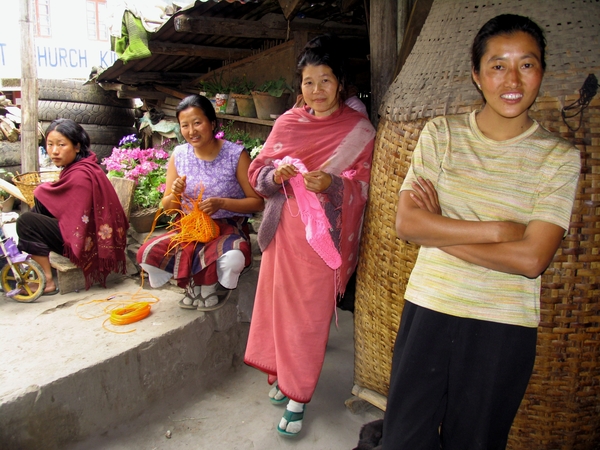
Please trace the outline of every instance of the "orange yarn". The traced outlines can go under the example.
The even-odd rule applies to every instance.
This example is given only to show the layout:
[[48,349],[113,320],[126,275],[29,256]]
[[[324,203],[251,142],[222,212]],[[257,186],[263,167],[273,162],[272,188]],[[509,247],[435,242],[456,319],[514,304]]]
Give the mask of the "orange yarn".
[[[105,330],[118,334],[132,333],[136,329],[131,329],[122,332],[106,327],[108,323],[115,325],[127,325],[141,320],[147,317],[151,312],[151,305],[158,302],[159,298],[149,292],[143,291],[141,287],[137,292],[132,294],[128,292],[118,292],[105,299],[101,299],[91,300],[77,305],[76,311],[78,316],[82,319],[87,320],[98,318],[107,314],[109,317],[105,319],[102,325]],[[94,311],[97,305],[104,305],[103,311]],[[84,307],[87,311],[81,314],[79,308]]]
[[112,325],[126,325],[141,320],[149,315],[151,311],[151,305],[147,302],[138,302],[130,305],[112,310],[109,318]]
[[199,242],[206,243],[218,237],[220,233],[219,227],[210,216],[200,209],[204,187],[200,184],[200,192],[196,199],[192,197],[181,194],[190,203],[180,202],[181,206],[181,210],[173,209],[165,212],[170,215],[177,213],[181,215],[180,220],[171,223],[168,227],[169,230],[174,230],[177,232],[171,240],[169,247],[169,251],[179,245],[185,246]]

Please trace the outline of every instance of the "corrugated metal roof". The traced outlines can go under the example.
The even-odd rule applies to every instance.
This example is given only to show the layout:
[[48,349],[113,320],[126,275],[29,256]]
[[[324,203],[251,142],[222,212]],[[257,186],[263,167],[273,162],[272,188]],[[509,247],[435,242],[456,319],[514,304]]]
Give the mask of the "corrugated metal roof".
[[[287,36],[281,33],[278,39],[272,37],[274,31],[265,25],[264,30],[265,37],[237,36],[230,36],[234,30],[229,24],[224,25],[223,34],[219,34],[218,29],[215,33],[180,32],[175,30],[182,16],[194,18],[231,19],[247,21],[255,24],[259,20],[276,19],[280,22],[285,21],[282,9],[278,0],[266,0],[242,3],[238,1],[233,2],[227,1],[196,2],[191,8],[178,11],[154,33],[149,34],[149,46],[156,45],[185,47],[192,46],[215,47],[223,50],[220,58],[154,53],[149,57],[124,63],[119,60],[98,75],[97,82],[112,82],[134,85],[153,84],[157,83],[173,87],[182,85],[231,61],[224,59],[231,49],[240,49],[257,53],[262,50],[284,42]],[[356,46],[356,51],[366,57],[368,52],[367,21],[363,1],[357,0],[319,1],[304,1],[292,21],[294,26],[301,26],[305,23],[333,24],[355,25],[363,31],[362,48]],[[239,30],[244,34],[243,27]]]

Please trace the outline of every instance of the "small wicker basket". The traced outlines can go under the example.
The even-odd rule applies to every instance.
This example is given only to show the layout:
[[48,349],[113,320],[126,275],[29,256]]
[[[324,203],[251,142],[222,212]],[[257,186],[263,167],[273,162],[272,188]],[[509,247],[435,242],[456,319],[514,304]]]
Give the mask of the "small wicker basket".
[[34,196],[33,192],[38,185],[45,182],[52,182],[58,180],[60,171],[39,171],[37,172],[29,172],[15,176],[13,179],[14,184],[18,187],[26,200],[26,203],[30,206],[34,206]]

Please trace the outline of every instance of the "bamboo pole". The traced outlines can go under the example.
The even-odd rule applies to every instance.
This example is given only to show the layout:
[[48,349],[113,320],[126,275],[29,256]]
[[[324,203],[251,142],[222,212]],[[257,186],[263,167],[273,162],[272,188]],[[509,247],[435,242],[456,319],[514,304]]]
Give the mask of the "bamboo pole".
[[30,4],[29,0],[20,0],[21,57],[21,82],[22,100],[21,111],[22,115],[21,132],[21,173],[37,171],[39,167],[38,158],[38,108],[37,71],[35,57],[34,39],[32,15],[30,11]]
[[379,120],[378,111],[383,97],[392,82],[397,58],[397,25],[398,3],[404,4],[405,0],[377,0],[370,2],[370,10],[369,17],[371,77],[371,121],[376,128]]

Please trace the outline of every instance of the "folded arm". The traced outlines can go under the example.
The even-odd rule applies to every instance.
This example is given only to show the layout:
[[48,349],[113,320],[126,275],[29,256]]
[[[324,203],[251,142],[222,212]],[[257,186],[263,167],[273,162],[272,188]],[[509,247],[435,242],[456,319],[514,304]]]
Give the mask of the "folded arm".
[[440,249],[465,261],[497,271],[525,276],[531,278],[539,276],[550,264],[561,242],[564,231],[561,227],[547,222],[539,221],[532,221],[527,226],[525,233],[520,240],[489,244],[472,244],[442,247]]
[[414,191],[401,191],[396,219],[396,230],[399,238],[424,246],[436,247],[462,260],[494,270],[534,278],[541,274],[551,261],[562,239],[564,231],[561,227],[547,222],[533,221],[526,225],[508,221],[470,221],[454,219],[442,216],[432,184],[420,179],[418,184],[413,184]]

